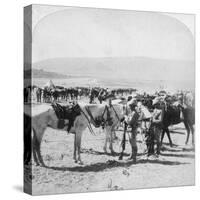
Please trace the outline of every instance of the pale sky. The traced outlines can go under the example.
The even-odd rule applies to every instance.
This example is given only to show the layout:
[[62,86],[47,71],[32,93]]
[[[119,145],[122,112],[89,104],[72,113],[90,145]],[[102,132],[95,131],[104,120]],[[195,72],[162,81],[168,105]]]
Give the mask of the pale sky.
[[142,12],[121,10],[95,9],[72,7],[49,6],[33,5],[32,42],[32,61],[35,62],[48,59],[60,57],[131,57],[140,56],[174,60],[194,60],[194,15],[186,14],[179,14],[148,12]]

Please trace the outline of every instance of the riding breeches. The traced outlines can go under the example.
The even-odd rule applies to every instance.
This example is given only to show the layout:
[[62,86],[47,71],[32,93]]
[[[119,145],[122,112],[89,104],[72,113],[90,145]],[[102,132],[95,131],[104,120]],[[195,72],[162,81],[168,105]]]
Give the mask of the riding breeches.
[[132,157],[136,158],[138,149],[137,146],[136,138],[137,136],[137,128],[132,128],[131,133],[129,139],[131,145],[132,151]]
[[147,139],[146,143],[147,141],[147,145],[148,153],[149,155],[154,154],[155,150],[154,152],[154,144],[156,143],[157,148],[156,153],[159,154],[160,154],[160,141],[162,130],[162,128],[161,127],[156,125],[152,125],[150,128],[149,132],[148,133]]

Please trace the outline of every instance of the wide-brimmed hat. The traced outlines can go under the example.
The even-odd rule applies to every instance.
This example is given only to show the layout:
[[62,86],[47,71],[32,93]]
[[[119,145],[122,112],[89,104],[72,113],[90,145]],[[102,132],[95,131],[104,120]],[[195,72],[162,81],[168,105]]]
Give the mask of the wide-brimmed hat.
[[132,108],[137,106],[137,102],[136,99],[132,98],[131,100],[127,102],[127,105]]
[[159,104],[164,100],[162,98],[158,97],[157,97],[153,99],[152,104],[153,106],[154,104],[154,106]]

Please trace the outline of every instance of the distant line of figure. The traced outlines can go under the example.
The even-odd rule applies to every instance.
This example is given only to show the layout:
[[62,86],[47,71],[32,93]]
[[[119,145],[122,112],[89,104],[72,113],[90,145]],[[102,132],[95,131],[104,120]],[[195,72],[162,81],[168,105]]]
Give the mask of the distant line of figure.
[[32,96],[34,96],[36,102],[40,102],[49,103],[55,101],[62,100],[71,101],[76,100],[76,101],[81,99],[81,98],[85,97],[89,98],[89,103],[94,103],[96,98],[97,98],[100,103],[106,99],[110,98],[114,98],[117,96],[125,96],[130,95],[137,90],[129,88],[127,88],[110,89],[106,88],[96,87],[88,88],[90,87],[74,87],[66,88],[62,86],[47,87],[41,88],[37,86],[33,85],[34,86],[29,86],[24,88],[24,102],[31,102],[32,100]]

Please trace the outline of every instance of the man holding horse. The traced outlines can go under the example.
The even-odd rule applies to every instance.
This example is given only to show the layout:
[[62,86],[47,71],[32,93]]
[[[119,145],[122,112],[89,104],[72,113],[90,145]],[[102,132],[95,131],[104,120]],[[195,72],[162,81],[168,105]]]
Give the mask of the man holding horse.
[[160,138],[162,133],[163,125],[163,109],[160,103],[158,102],[157,101],[154,105],[154,109],[152,114],[151,125],[148,134],[147,138],[147,142],[148,156],[154,155],[155,151],[154,148],[155,140],[156,142],[157,147],[156,151],[156,155],[157,157],[160,153],[160,149],[161,143]]
[[[125,126],[129,126],[131,129],[131,133],[129,139],[131,145],[132,151],[131,155],[129,159],[133,160],[134,164],[136,161],[137,151],[138,151],[136,139],[137,134],[138,122],[140,117],[140,113],[138,107],[137,109],[137,104],[133,101],[129,104],[129,108],[127,110],[127,114],[128,114],[125,118]],[[123,148],[123,142],[122,144],[123,151],[125,149],[125,145]],[[124,142],[126,141],[122,141]]]

